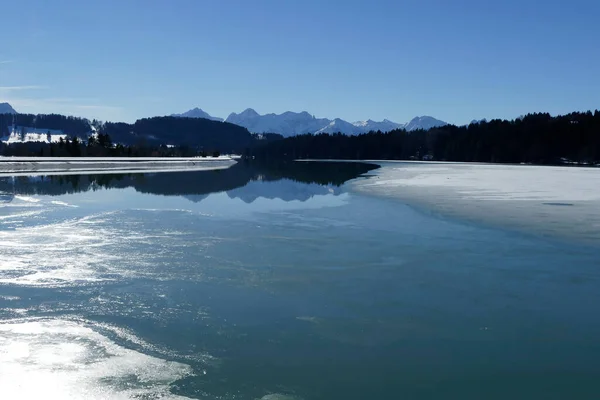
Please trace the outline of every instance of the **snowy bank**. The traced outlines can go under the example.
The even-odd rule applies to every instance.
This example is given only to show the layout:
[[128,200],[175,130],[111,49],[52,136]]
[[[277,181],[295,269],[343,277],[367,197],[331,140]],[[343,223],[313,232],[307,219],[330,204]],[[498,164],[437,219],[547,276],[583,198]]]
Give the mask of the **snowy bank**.
[[31,174],[42,173],[75,172],[100,173],[109,171],[132,172],[154,171],[155,172],[177,170],[199,170],[222,169],[228,168],[237,162],[230,157],[183,158],[132,157],[46,157],[0,157],[0,174]]
[[600,244],[600,168],[590,168],[445,163],[376,162],[382,166],[370,179],[353,181],[350,185],[357,191],[401,199],[414,206],[429,209],[444,215],[462,218],[478,222],[486,222],[548,236],[568,238]]
[[32,142],[51,143],[58,143],[61,139],[65,140],[68,136],[60,130],[56,130],[40,128],[29,127],[10,125],[8,128],[8,136],[1,137],[0,140],[1,141],[7,144]]

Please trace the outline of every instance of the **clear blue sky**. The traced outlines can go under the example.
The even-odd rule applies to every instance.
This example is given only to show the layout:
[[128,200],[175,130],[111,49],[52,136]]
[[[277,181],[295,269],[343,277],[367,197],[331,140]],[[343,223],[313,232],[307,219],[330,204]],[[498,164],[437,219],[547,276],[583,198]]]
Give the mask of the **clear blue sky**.
[[319,117],[339,117],[351,121],[372,118],[405,122],[417,115],[430,115],[459,125],[479,118],[513,118],[528,112],[545,111],[553,114],[600,108],[600,1],[460,0],[392,0],[388,1],[320,0],[131,0],[77,1],[15,0],[2,3],[0,62],[0,102],[9,101],[19,112],[56,112],[109,120],[133,121],[137,118],[181,112],[197,106],[216,116],[226,117],[230,112],[252,107],[260,113],[306,110]]

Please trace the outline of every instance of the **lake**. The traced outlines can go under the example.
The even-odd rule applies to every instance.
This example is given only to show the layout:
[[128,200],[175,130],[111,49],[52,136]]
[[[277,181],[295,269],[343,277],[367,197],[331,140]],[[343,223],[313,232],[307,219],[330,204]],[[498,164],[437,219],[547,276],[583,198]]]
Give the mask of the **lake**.
[[0,399],[264,399],[594,399],[600,397],[600,248],[592,243],[538,235],[425,211],[395,198],[374,195],[355,186],[374,180],[384,171],[362,163],[297,163],[265,166],[240,163],[226,170],[137,174],[0,177]]

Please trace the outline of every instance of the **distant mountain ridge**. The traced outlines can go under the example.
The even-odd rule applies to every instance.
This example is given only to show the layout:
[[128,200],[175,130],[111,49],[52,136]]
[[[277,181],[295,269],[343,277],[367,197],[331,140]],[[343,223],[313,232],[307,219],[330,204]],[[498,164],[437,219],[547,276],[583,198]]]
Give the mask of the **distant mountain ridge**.
[[3,102],[5,103],[0,103],[0,114],[17,114],[17,112],[9,103]]
[[330,120],[323,118],[317,118],[305,111],[300,113],[290,112],[289,111],[278,115],[273,113],[262,115],[258,114],[255,110],[249,108],[238,114],[232,113],[227,117],[226,121],[247,128],[250,132],[257,133],[278,133],[284,136],[291,136],[308,133],[313,133],[330,123]]
[[[381,121],[376,121],[369,119],[365,121],[348,122],[339,118],[332,119],[324,118],[317,118],[306,111],[300,113],[288,111],[281,114],[272,113],[261,115],[252,108],[248,108],[240,113],[232,113],[225,119],[213,116],[197,107],[180,114],[172,114],[171,117],[194,118],[201,118],[213,121],[231,123],[245,128],[252,133],[277,133],[287,137],[309,133],[341,133],[351,135],[356,135],[373,131],[387,132],[396,129],[404,129],[411,131],[422,129],[426,130],[435,127],[447,125],[447,123],[430,116],[424,116],[416,117],[406,124],[398,123],[385,119]],[[17,114],[17,111],[7,102],[0,104],[0,114]]]
[[214,117],[207,113],[203,110],[197,107],[195,108],[190,110],[184,113],[180,114],[173,114],[170,116],[175,117],[200,118],[203,118],[216,121],[223,122],[223,118]]
[[[247,128],[251,133],[278,133],[286,137],[309,133],[342,133],[350,135],[355,135],[372,131],[380,131],[385,132],[403,128],[410,131],[425,129],[447,125],[445,122],[429,116],[416,117],[406,124],[396,123],[390,120],[376,121],[371,120],[359,121],[353,123],[340,119],[317,118],[306,111],[300,113],[288,111],[281,114],[270,113],[262,115],[250,107],[239,113],[231,113],[224,121]],[[203,118],[222,121],[222,119],[212,116],[197,107],[184,113],[172,115],[178,117]]]
[[448,123],[437,119],[430,116],[423,116],[414,118],[403,127],[408,131],[412,131],[421,129],[426,130],[436,127],[448,125]]

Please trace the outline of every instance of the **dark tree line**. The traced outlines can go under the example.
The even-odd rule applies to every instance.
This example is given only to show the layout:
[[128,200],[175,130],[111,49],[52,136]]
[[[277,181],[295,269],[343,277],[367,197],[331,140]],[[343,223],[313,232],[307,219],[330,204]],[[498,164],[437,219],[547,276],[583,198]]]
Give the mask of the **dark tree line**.
[[376,132],[355,136],[336,134],[302,135],[270,142],[263,146],[246,151],[246,155],[265,160],[292,159],[396,159],[400,160],[419,159],[430,159],[451,161],[554,164],[568,160],[584,163],[596,163],[600,161],[600,111],[588,112],[553,117],[546,113],[531,114],[511,121],[497,119],[459,127],[451,125],[427,130],[408,132],[404,130],[396,130],[386,133]]
[[240,126],[228,123],[199,118],[159,117],[141,119],[132,124],[120,123],[107,123],[103,125],[102,132],[110,135],[113,140],[120,143],[133,145],[164,144],[189,146],[202,151],[211,152],[217,150],[223,153],[240,153],[248,147],[252,146],[256,139],[247,129]]
[[[316,183],[322,185],[339,185],[377,167],[362,163],[314,163],[304,166],[294,162],[268,165],[261,163],[242,161],[225,170],[194,172],[174,172],[167,174],[129,174],[55,175],[36,177],[0,177],[0,193],[11,194],[44,195],[58,195],[96,190],[100,188],[122,188],[133,187],[137,192],[165,195],[204,195],[233,190],[244,186],[254,180],[276,181],[286,179],[309,184]],[[11,201],[14,196],[8,196],[4,201]]]
[[374,164],[359,162],[310,162],[310,163],[279,160],[273,160],[269,162],[266,160],[247,160],[247,159],[237,164],[245,164],[246,168],[251,167],[260,171],[263,181],[276,181],[282,179],[287,179],[309,184],[329,185],[340,186],[346,182],[379,167]]
[[[241,153],[246,149],[257,144],[279,139],[281,135],[273,134],[254,135],[245,128],[234,124],[197,118],[159,117],[141,119],[132,124],[119,122],[115,123],[111,122],[102,123],[81,118],[53,114],[49,115],[17,114],[0,114],[0,136],[7,136],[9,126],[14,124],[18,127],[17,132],[22,132],[23,140],[26,128],[35,128],[42,133],[55,134],[54,130],[59,130],[73,141],[86,142],[95,128],[99,134],[110,137],[118,149],[110,151],[98,150],[98,145],[89,153],[85,149],[68,151],[61,145],[59,149],[47,150],[48,154],[64,154],[65,150],[70,154],[93,155],[122,155],[123,149],[132,149],[132,155],[144,153],[144,155],[171,153],[175,151],[189,155],[212,155],[216,153]],[[43,144],[34,145],[28,144],[24,145],[14,144],[9,152],[24,156],[40,152]],[[176,146],[178,150],[164,150]],[[99,148],[108,148],[100,144]]]
[[[5,136],[9,125],[28,126],[40,129],[61,130],[71,138],[60,143],[15,143],[10,145],[0,144],[0,155],[35,156],[183,156],[212,155],[216,153],[240,153],[263,160],[316,159],[430,159],[450,161],[553,164],[569,160],[581,163],[600,163],[600,111],[587,111],[553,117],[546,113],[537,113],[513,120],[491,120],[459,127],[451,125],[423,131],[396,130],[386,133],[376,132],[355,136],[338,134],[302,135],[284,139],[278,134],[251,134],[247,129],[233,124],[197,118],[160,117],[141,119],[132,124],[122,123],[101,123],[80,118],[58,115],[0,114],[0,129]],[[97,139],[92,136],[88,139],[92,126],[99,127]]]
[[573,113],[562,116],[553,117],[546,113],[531,114],[513,121],[493,120],[485,123],[473,124],[465,128],[460,128],[451,126],[436,132],[432,151],[436,158],[454,161],[476,161],[510,163],[524,162],[529,163],[550,164],[559,162],[563,159],[584,163],[594,163],[600,161],[600,111],[593,112]]
[[47,130],[60,130],[66,135],[74,137],[76,136],[82,138],[87,137],[91,130],[92,123],[88,119],[70,116],[66,116],[57,114],[40,114],[36,115],[32,114],[0,114],[0,136],[6,136],[8,133],[8,127],[13,124],[17,126],[28,127]]
[[133,145],[114,144],[109,135],[100,133],[95,136],[90,136],[86,143],[77,137],[64,139],[51,143],[37,142],[15,143],[8,144],[0,143],[0,155],[8,157],[13,156],[52,157],[173,157],[218,156],[220,152],[214,151],[210,153],[199,151],[188,146],[144,145],[145,146]]

